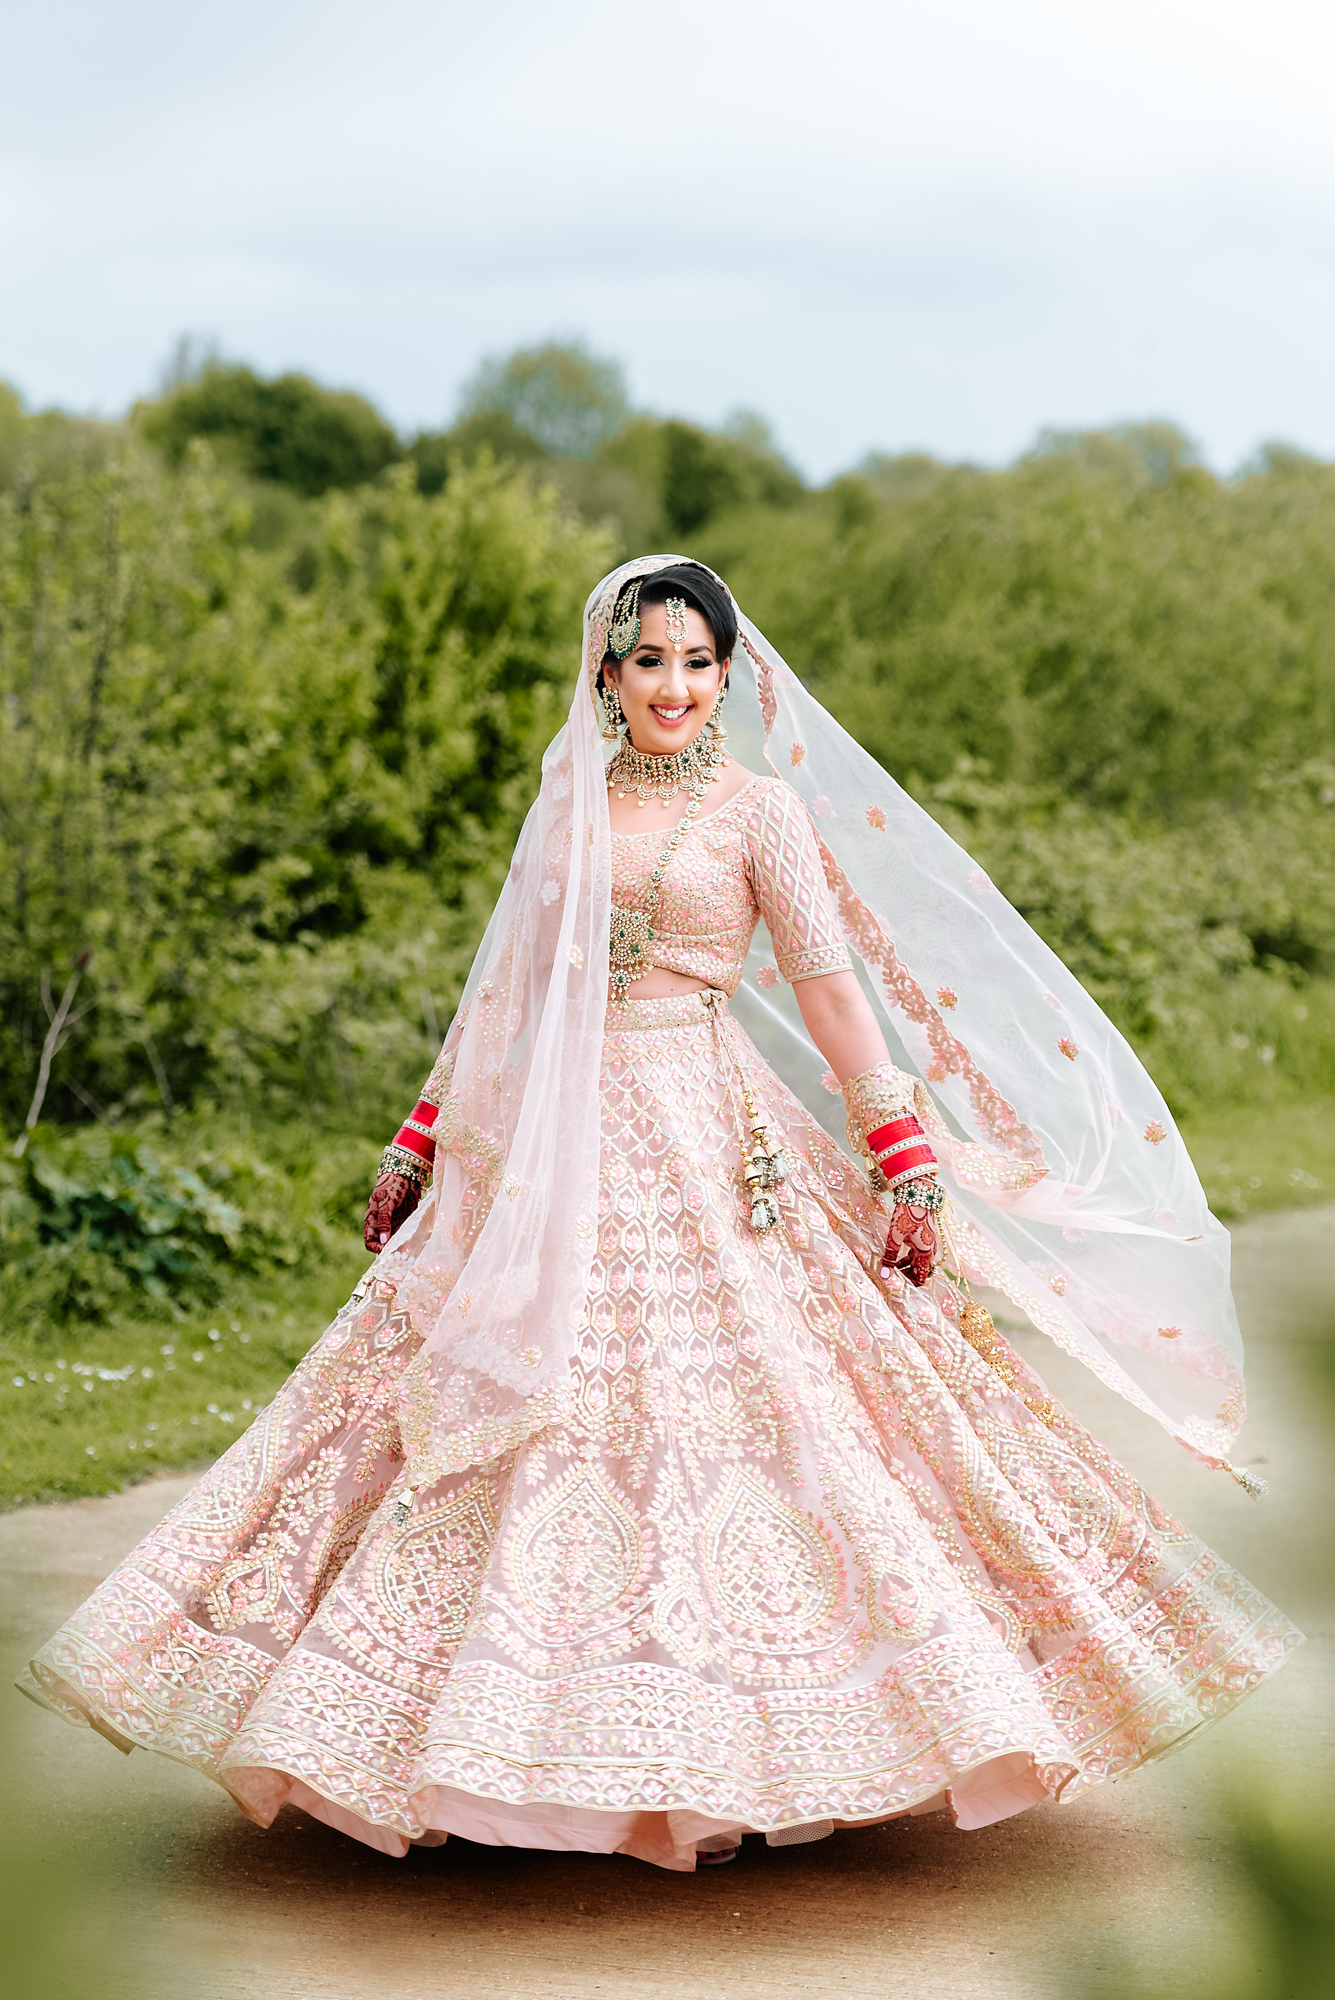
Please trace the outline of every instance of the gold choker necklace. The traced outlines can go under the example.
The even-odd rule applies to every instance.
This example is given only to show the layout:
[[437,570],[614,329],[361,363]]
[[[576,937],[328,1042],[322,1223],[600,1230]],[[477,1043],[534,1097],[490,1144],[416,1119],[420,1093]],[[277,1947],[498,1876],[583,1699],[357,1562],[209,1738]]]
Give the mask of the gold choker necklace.
[[654,798],[666,809],[682,791],[690,791],[698,800],[721,768],[725,757],[723,745],[727,732],[712,716],[696,738],[675,753],[656,754],[640,752],[625,736],[605,772],[609,789],[623,799],[634,793],[642,809]]

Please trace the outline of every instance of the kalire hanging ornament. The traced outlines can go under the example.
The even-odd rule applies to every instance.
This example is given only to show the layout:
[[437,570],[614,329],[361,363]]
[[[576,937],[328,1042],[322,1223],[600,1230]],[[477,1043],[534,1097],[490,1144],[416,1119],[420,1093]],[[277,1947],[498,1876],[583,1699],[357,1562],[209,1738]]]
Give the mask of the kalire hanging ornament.
[[784,1157],[768,1143],[766,1125],[755,1109],[747,1094],[748,1118],[752,1136],[751,1152],[745,1157],[744,1178],[750,1203],[750,1225],[757,1234],[763,1234],[779,1225],[780,1215],[776,1195],[787,1178]]

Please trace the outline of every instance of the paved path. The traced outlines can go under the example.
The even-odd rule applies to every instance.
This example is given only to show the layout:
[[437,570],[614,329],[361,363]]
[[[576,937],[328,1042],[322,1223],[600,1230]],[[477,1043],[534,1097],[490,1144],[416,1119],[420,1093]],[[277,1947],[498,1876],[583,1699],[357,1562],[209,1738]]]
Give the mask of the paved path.
[[[1250,1360],[1253,1405],[1242,1456],[1272,1479],[1271,1499],[1255,1507],[1034,1335],[1023,1340],[1051,1384],[1148,1485],[1296,1618],[1314,1641],[1234,1717],[1167,1761],[1065,1808],[1049,1806],[967,1836],[940,1819],[916,1820],[785,1851],[749,1843],[737,1865],[688,1878],[617,1857],[555,1856],[450,1843],[392,1862],[290,1811],[264,1835],[195,1773],[139,1752],[124,1760],[103,1742],[17,1701],[0,1702],[8,1761],[0,1872],[19,1940],[12,2000],[409,2000],[445,1995],[474,2000],[821,2000],[832,1994],[855,2000],[1081,2000],[1087,1995],[1254,1993],[1235,1930],[1220,1800],[1229,1786],[1280,1774],[1328,1790],[1332,1770],[1329,1578],[1319,1570],[1332,1511],[1330,1372],[1321,1380],[1316,1358],[1335,1355],[1335,1209],[1259,1219],[1236,1232],[1235,1276]],[[108,1498],[22,1512],[0,1519],[6,1664],[17,1667],[190,1482],[172,1477]]]

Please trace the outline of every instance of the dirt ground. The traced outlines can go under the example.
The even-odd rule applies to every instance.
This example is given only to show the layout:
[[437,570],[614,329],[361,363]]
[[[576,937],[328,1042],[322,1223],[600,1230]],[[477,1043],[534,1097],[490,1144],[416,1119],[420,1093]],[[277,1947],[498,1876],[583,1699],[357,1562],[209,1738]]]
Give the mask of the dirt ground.
[[[945,1818],[918,1819],[782,1851],[749,1841],[735,1865],[682,1877],[620,1857],[561,1856],[450,1843],[391,1861],[291,1811],[262,1834],[196,1773],[140,1752],[125,1760],[105,1743],[13,1698],[3,1705],[8,1771],[0,1871],[8,1880],[13,2000],[283,2000],[580,1999],[654,1995],[654,2000],[890,2000],[1049,2000],[1107,1993],[1179,1994],[1247,1990],[1247,1931],[1238,1932],[1223,1801],[1256,1782],[1327,1789],[1333,1772],[1329,1577],[1324,1565],[1332,1509],[1331,1406],[1318,1361],[1335,1337],[1335,1208],[1264,1217],[1235,1231],[1235,1279],[1249,1354],[1252,1411],[1240,1456],[1271,1479],[1270,1499],[1253,1505],[1227,1477],[1210,1474],[1036,1335],[1022,1340],[1050,1383],[1157,1494],[1294,1617],[1312,1641],[1240,1711],[1169,1759],[1067,1807],[1047,1806],[981,1832],[959,1834]],[[0,1519],[4,1654],[12,1673],[190,1482],[171,1477],[104,1499],[25,1511]]]

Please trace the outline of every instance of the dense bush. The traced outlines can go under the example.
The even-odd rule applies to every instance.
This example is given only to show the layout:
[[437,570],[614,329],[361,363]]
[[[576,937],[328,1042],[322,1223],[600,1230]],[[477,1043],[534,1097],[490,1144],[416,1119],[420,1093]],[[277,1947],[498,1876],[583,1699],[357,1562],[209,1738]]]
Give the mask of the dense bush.
[[1144,1053],[1175,1112],[1183,1117],[1210,1105],[1273,1095],[1277,1081],[1315,1097],[1335,1086],[1335,766],[1315,762],[1281,782],[1259,782],[1249,811],[1210,805],[1178,824],[1128,820],[1051,793],[991,782],[965,763],[950,778],[924,790],[924,803],[970,851]]
[[235,1131],[224,1135],[213,1122],[191,1121],[178,1132],[40,1127],[20,1161],[0,1155],[0,1279],[7,1328],[50,1316],[58,1322],[95,1323],[143,1311],[147,1300],[169,1316],[183,1305],[212,1304],[237,1273],[308,1269],[339,1250],[364,1196],[370,1149],[344,1134],[342,1163],[268,1132],[264,1154]]
[[245,512],[196,450],[179,476],[161,477],[130,461],[21,479],[0,504],[0,1110],[12,1125],[26,1113],[51,1010],[76,954],[93,953],[54,1074],[47,1116],[116,1118],[211,1096],[286,1105],[392,1095],[435,1040],[535,785],[540,755],[565,706],[582,597],[605,559],[603,544],[525,483],[482,466],[461,474],[433,501],[417,494],[410,470],[319,504],[300,562],[249,547]]

